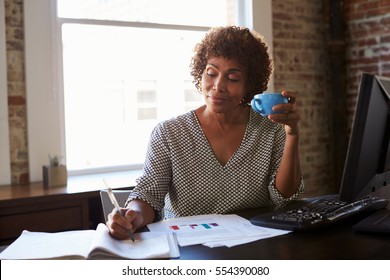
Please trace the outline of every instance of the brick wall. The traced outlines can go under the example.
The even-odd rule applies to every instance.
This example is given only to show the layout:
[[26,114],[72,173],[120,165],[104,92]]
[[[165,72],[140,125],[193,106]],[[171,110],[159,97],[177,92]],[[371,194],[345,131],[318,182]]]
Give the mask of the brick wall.
[[346,54],[347,84],[347,112],[349,119],[349,131],[351,126],[353,113],[355,108],[358,85],[362,72],[366,72],[390,77],[390,0],[346,0],[345,5],[346,33],[347,50]]
[[10,146],[11,183],[20,184],[27,183],[29,179],[28,158],[27,128],[26,109],[25,73],[24,72],[24,43],[23,20],[23,0],[5,0],[6,45],[7,62],[8,94],[9,128]]
[[[328,48],[329,28],[329,1],[295,0],[273,0],[274,55],[275,59],[275,89],[279,91],[286,88],[299,92],[301,115],[301,141],[300,146],[302,167],[306,185],[306,195],[326,193],[335,191],[338,186],[331,179],[334,174],[332,167],[335,160],[332,156],[334,146],[332,142],[334,141],[331,126],[332,118],[330,84],[329,62],[330,57]],[[345,134],[348,139],[350,132],[360,78],[362,71],[390,77],[390,0],[346,0],[341,2],[344,7],[345,41],[345,69],[340,69],[346,77],[345,96],[345,112],[347,116]]]
[[302,0],[273,0],[273,38],[275,69],[274,74],[276,92],[287,89],[298,93],[301,118],[300,135],[300,149],[302,169],[306,187],[306,195],[314,195],[332,192],[333,188],[332,159],[331,110],[328,110],[329,98],[329,67],[325,25],[323,19],[323,8],[322,1]]

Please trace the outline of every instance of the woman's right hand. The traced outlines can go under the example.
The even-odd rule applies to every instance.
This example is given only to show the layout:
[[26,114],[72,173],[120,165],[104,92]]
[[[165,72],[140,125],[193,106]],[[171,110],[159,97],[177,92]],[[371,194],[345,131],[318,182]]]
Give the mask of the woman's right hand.
[[120,214],[114,209],[108,216],[107,226],[111,235],[112,236],[117,239],[127,239],[129,236],[129,231],[133,233],[138,229],[141,228],[154,221],[155,217],[155,213],[153,208],[147,203],[143,201],[139,200],[133,200],[126,206],[129,208],[122,208]]
[[130,209],[123,208],[121,209],[122,213],[120,214],[115,208],[108,216],[107,226],[112,237],[121,240],[129,238],[129,230],[132,234],[137,230],[139,226],[143,224],[144,219],[141,213]]

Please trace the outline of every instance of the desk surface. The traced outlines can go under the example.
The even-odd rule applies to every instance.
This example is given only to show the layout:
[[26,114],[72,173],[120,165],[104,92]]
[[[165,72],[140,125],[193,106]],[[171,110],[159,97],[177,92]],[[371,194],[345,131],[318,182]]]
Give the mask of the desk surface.
[[[261,240],[229,248],[225,247],[211,248],[202,245],[198,245],[185,247],[180,247],[180,260],[204,260],[208,259],[215,260],[314,260],[341,260],[345,259],[356,260],[390,260],[390,235],[368,234],[356,233],[352,231],[353,220],[351,222],[314,232],[306,233],[292,233],[276,237]],[[240,214],[244,217],[248,218],[260,211],[258,210],[250,210]],[[5,246],[0,246],[0,252],[7,247]]]
[[[262,240],[230,248],[223,247],[215,248],[210,248],[200,245],[185,247],[180,248],[181,259],[223,259],[252,260],[256,259],[279,260],[288,260],[292,259],[301,260],[318,260],[359,259],[363,260],[378,259],[383,259],[390,260],[390,235],[366,234],[353,232],[352,227],[357,221],[351,221],[314,232],[294,232],[289,234]],[[241,214],[243,217],[248,218],[257,214],[260,210],[250,210]]]
[[[245,259],[249,260],[262,259],[281,259],[285,260],[292,259],[302,260],[309,259],[313,260],[338,259],[383,259],[390,260],[390,235],[385,235],[356,233],[352,231],[352,226],[358,221],[354,220],[314,232],[302,233],[292,233],[276,237],[265,239],[231,248],[219,247],[221,248],[210,248],[200,245],[185,247],[180,247],[181,259],[214,259],[218,260],[229,259]],[[33,205],[41,204],[41,200],[50,198],[50,202],[56,200],[55,197],[66,196],[72,201],[78,197],[90,197],[93,193],[96,197],[100,187],[85,187],[89,185],[82,182],[82,189],[78,185],[74,188],[70,186],[61,188],[55,188],[46,190],[39,184],[36,185],[15,187],[7,186],[0,186],[0,206],[3,205],[2,211],[12,206],[18,209],[19,205],[25,205],[25,201]],[[246,218],[250,218],[263,210],[258,209],[251,209],[238,214]]]

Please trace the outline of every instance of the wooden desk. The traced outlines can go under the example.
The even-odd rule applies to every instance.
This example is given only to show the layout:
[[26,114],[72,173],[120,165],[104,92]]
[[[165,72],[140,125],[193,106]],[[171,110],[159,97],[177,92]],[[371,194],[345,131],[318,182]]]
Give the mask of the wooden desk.
[[[9,244],[17,238],[23,230],[55,232],[61,231],[83,229],[95,229],[98,223],[104,221],[100,198],[100,190],[105,187],[100,178],[88,177],[83,176],[72,179],[68,179],[68,185],[63,187],[44,188],[42,182],[25,185],[11,185],[0,186],[0,245],[5,245]],[[113,188],[125,188],[134,184],[135,179],[130,176],[125,178],[126,183],[118,183],[113,179]]]
[[[341,260],[345,259],[350,260],[390,260],[390,235],[369,234],[355,233],[352,230],[352,225],[357,221],[353,221],[314,232],[304,233],[292,233],[276,237],[261,240],[229,248],[225,247],[211,248],[202,245],[198,245],[185,247],[180,247],[180,260],[287,260]],[[258,208],[238,213],[243,217],[248,218],[260,212]],[[3,245],[0,248],[0,252],[7,247]]]
[[[95,228],[97,223],[103,221],[99,194],[102,184],[90,184],[86,182],[78,182],[67,187],[44,190],[41,183],[24,186],[0,186],[0,245],[7,245],[20,234],[23,229],[28,229],[32,231],[59,231],[77,229]],[[357,221],[351,220],[340,225],[329,228],[307,233],[291,233],[287,235],[266,239],[230,248],[210,248],[200,245],[180,247],[180,259],[203,260],[209,259],[222,260],[252,260],[261,259],[276,260],[280,259],[285,260],[294,259],[298,260],[355,259],[369,260],[374,259],[390,260],[390,235],[354,233],[351,228]],[[263,209],[250,209],[236,214],[249,218],[265,210]],[[112,187],[118,187],[117,183]]]
[[[352,226],[358,221],[352,220],[348,222],[313,232],[299,233],[294,232],[289,234],[262,240],[230,248],[224,247],[214,248],[210,248],[200,245],[185,247],[180,247],[180,259],[187,259],[196,260],[203,259],[226,260],[306,260],[329,260],[350,259],[371,260],[375,259],[390,260],[390,235],[356,233],[352,231]],[[257,209],[245,211],[239,214],[246,218],[252,217],[260,211]]]

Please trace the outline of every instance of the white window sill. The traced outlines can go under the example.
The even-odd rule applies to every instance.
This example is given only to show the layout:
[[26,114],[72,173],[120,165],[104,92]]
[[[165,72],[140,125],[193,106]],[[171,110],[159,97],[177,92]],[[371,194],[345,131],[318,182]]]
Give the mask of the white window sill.
[[106,187],[103,181],[104,178],[107,181],[111,188],[115,189],[118,188],[126,188],[135,186],[137,178],[142,175],[142,169],[137,170],[125,171],[117,172],[101,173],[85,175],[69,176],[68,179],[67,188],[69,193],[72,193],[72,188],[76,193],[81,189],[84,191],[100,189],[105,189]]

